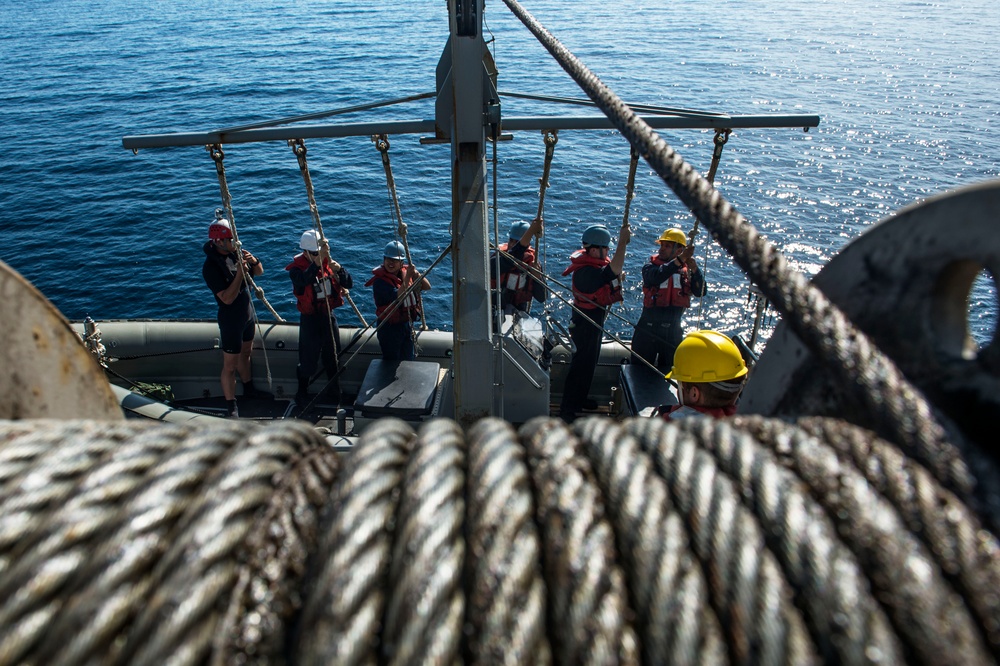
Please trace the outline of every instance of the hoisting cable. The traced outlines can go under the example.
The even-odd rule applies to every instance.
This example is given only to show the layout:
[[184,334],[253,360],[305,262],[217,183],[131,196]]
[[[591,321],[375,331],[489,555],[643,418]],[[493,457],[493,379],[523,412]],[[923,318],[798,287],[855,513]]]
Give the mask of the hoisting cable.
[[[296,155],[306,186],[310,209],[320,240],[326,240],[323,230],[315,198],[314,189],[307,163],[307,150],[303,139],[288,140],[288,144]],[[365,328],[369,326],[359,309],[354,302],[349,290],[342,288],[342,293]]]
[[774,305],[806,345],[833,372],[834,380],[857,389],[859,416],[871,423],[871,428],[895,440],[911,456],[929,467],[945,486],[989,517],[991,528],[1000,525],[1000,474],[984,454],[970,445],[951,421],[935,411],[925,396],[902,373],[897,366],[820,291],[786,261],[781,253],[645,122],[515,0],[503,0],[507,5],[632,144],[638,146],[648,163],[721,244]]
[[[499,248],[494,255],[495,260],[493,269],[497,275],[494,283],[495,291],[491,295],[491,304],[495,298],[496,307],[491,307],[492,316],[496,333],[494,337],[497,354],[493,357],[494,363],[494,388],[492,392],[494,404],[494,413],[500,418],[504,418],[504,401],[503,397],[504,385],[504,338],[501,334],[504,315],[502,304],[502,297],[505,285],[501,284],[500,259],[500,253]],[[500,123],[490,123],[491,152],[492,204],[493,234],[499,247],[500,233],[498,215],[498,150],[500,130]]]
[[[415,273],[417,283],[423,276],[416,272],[413,264],[407,238],[407,225],[403,222],[395,182],[393,176],[388,152],[391,147],[386,134],[372,135],[372,140],[381,154],[382,161],[386,176],[387,188],[393,213],[398,224],[397,231],[403,244],[407,263]],[[417,290],[415,296],[420,313],[422,331],[428,330],[424,314],[420,290]]]
[[[545,151],[543,169],[543,174],[539,181],[539,201],[535,220],[544,220],[543,214],[545,197],[549,184],[549,178],[551,166],[554,155],[554,148],[558,141],[558,130],[543,130],[543,139],[545,146]],[[536,257],[541,256],[539,253],[539,237],[545,234],[540,234],[535,236],[534,240]]]
[[[709,170],[706,176],[706,180],[714,185],[714,181],[717,170],[721,160],[723,148],[727,142],[732,131],[731,129],[717,129],[713,139],[713,152],[712,159]],[[703,328],[703,322],[704,298],[699,298],[698,313],[698,329]],[[708,278],[708,248],[706,244],[702,272],[706,283]],[[693,243],[698,233],[699,220],[695,217],[694,225],[689,235],[689,242]]]
[[[228,187],[224,164],[224,152],[221,144],[210,144],[205,146],[215,164],[220,187],[222,202],[230,224],[237,256],[237,266],[244,282],[280,323],[285,321],[274,309],[266,299],[263,288],[256,285],[251,276],[245,269],[242,257],[242,245],[239,240],[235,218],[232,211],[231,196]],[[272,386],[272,376],[263,331],[255,308],[250,300],[251,309],[260,338],[265,364],[266,375],[268,386]],[[216,208],[216,218],[221,220],[221,211]]]

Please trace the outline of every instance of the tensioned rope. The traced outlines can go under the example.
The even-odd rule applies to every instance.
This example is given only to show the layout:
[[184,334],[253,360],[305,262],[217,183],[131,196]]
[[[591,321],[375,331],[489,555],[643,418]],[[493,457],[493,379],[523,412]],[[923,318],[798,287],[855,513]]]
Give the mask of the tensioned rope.
[[[267,300],[263,289],[256,284],[249,272],[245,269],[242,252],[242,245],[239,239],[236,223],[232,208],[232,199],[228,186],[224,163],[225,155],[221,144],[205,145],[215,165],[220,188],[222,202],[230,224],[236,249],[237,267],[244,282],[271,313],[279,323],[285,321],[274,309]],[[257,330],[257,334],[261,340],[261,347],[264,358],[266,378],[269,388],[272,384],[272,375],[262,327],[252,300],[250,299],[251,310]],[[217,218],[219,217],[217,208]]]
[[810,417],[793,422],[757,417],[668,423],[658,419],[583,418],[572,425],[540,416],[516,430],[500,419],[483,419],[465,433],[455,422],[439,418],[418,427],[387,417],[368,427],[350,453],[337,453],[318,432],[301,422],[168,424],[144,421],[0,421],[0,664],[159,663],[180,658],[207,663],[495,663],[772,664],[847,663],[989,664],[1000,658],[1000,544],[987,525],[993,521],[949,491],[936,475],[894,445],[843,421]]
[[653,169],[698,218],[775,306],[813,353],[824,361],[842,385],[855,388],[866,419],[877,431],[888,435],[944,479],[949,488],[981,508],[990,508],[985,514],[1000,520],[1000,476],[984,454],[969,446],[956,427],[941,414],[935,413],[921,392],[908,381],[896,366],[818,289],[787,263],[782,254],[771,244],[649,126],[515,0],[504,0],[505,4],[520,19],[633,146],[637,147]]
[[[397,191],[392,171],[389,155],[390,142],[385,134],[372,135],[372,140],[380,153],[386,177],[387,188],[392,214],[397,223],[396,231],[399,235],[404,248],[407,263],[415,271],[408,244],[407,226],[403,220],[399,203]],[[415,294],[421,317],[421,330],[426,331],[427,327],[423,309],[421,293],[418,289]],[[418,273],[415,281],[419,282],[421,277]]]
[[[288,140],[288,144],[297,158],[306,188],[310,211],[320,240],[326,240],[316,202],[314,189],[307,161],[307,149],[303,139]],[[368,324],[353,299],[348,289],[341,288],[341,292],[352,308],[364,328],[368,328]],[[327,303],[328,315],[329,313],[329,304]]]

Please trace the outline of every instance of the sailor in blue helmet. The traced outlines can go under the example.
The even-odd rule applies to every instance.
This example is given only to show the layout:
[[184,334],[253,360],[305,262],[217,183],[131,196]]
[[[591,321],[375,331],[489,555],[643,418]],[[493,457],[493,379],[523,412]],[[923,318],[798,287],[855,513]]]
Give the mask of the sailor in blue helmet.
[[627,221],[622,225],[614,256],[608,259],[611,234],[604,225],[591,225],[582,234],[582,248],[571,254],[571,263],[562,275],[572,275],[573,304],[577,308],[572,315],[569,332],[576,347],[566,378],[559,416],[569,423],[576,418],[578,412],[586,406],[592,406],[588,396],[600,354],[603,327],[610,305],[622,300],[621,275],[627,248],[631,236]]
[[[530,223],[521,221],[513,224],[508,235],[509,241],[498,246],[499,254],[495,252],[491,254],[489,265],[490,269],[491,289],[497,289],[499,283],[499,306],[505,314],[512,314],[515,309],[527,313],[532,299],[543,303],[546,297],[545,287],[540,281],[532,278],[540,274],[535,251],[531,247],[532,238],[543,234],[543,220],[535,219]],[[498,263],[500,279],[497,280]],[[496,297],[493,305],[497,306]]]
[[235,418],[239,417],[234,384],[238,373],[243,385],[243,395],[247,397],[264,396],[264,392],[254,388],[251,373],[251,356],[254,333],[254,318],[250,290],[243,275],[256,277],[263,273],[263,266],[258,258],[245,250],[237,250],[234,235],[229,221],[222,216],[220,208],[208,229],[209,240],[205,243],[203,250],[206,256],[202,270],[205,283],[214,295],[218,308],[217,319],[220,331],[220,346],[223,352],[223,363],[220,377],[222,392],[226,402],[228,415]]
[[[430,289],[431,285],[427,278],[420,276],[414,267],[405,264],[405,248],[400,241],[391,241],[384,248],[382,264],[372,270],[373,276],[364,285],[372,287],[378,323],[377,335],[384,360],[411,360],[416,357],[412,337],[412,322],[420,318],[420,302],[416,297],[416,292]],[[407,286],[418,281],[417,286],[407,292]]]

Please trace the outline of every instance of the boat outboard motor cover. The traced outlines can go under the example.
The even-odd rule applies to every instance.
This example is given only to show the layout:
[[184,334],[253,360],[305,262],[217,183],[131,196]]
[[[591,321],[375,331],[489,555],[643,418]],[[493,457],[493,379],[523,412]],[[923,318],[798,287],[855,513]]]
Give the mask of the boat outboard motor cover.
[[426,361],[387,361],[378,358],[370,363],[354,405],[356,412],[363,417],[374,418],[385,416],[393,416],[406,420],[416,420],[432,415],[440,372],[440,363]]

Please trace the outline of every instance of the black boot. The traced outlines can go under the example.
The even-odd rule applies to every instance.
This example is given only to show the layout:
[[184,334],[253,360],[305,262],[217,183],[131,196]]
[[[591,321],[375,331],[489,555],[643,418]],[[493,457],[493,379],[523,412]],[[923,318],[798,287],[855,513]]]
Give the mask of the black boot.
[[239,414],[236,399],[227,400],[227,416],[230,418],[239,419]]
[[308,392],[308,378],[304,378],[300,376],[298,378],[298,388],[295,397],[295,402],[300,408],[304,407],[311,401],[312,397]]

